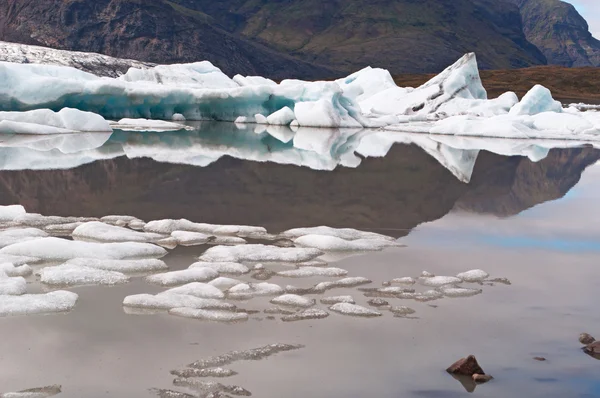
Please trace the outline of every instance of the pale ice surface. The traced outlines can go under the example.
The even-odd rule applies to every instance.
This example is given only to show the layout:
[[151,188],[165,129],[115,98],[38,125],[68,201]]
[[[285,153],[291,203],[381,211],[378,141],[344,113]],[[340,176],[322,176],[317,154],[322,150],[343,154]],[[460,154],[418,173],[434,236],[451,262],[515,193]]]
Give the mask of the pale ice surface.
[[126,307],[139,308],[151,310],[167,310],[184,307],[188,308],[201,309],[234,310],[235,306],[218,299],[202,298],[185,294],[165,293],[155,295],[147,294],[138,294],[125,297],[123,304]]
[[396,315],[400,315],[402,316],[414,314],[416,311],[413,309],[409,307],[403,306],[394,306],[389,309],[389,310]]
[[164,294],[178,294],[189,295],[201,298],[217,299],[221,299],[225,297],[224,293],[218,288],[214,286],[205,283],[197,282],[192,282],[178,287],[172,288],[164,292]]
[[0,296],[11,295],[9,296],[18,295],[22,295],[26,293],[27,289],[27,285],[25,279],[22,277],[11,277],[7,276],[3,270],[0,270]]
[[189,268],[193,269],[196,268],[208,268],[213,270],[220,274],[237,275],[241,275],[250,272],[250,269],[245,265],[239,263],[233,262],[207,262],[201,261],[192,264]]
[[275,298],[270,301],[273,304],[287,306],[292,307],[307,308],[315,305],[315,300],[306,298],[298,295],[290,294],[286,294]]
[[482,270],[478,269],[474,270],[471,270],[466,272],[460,273],[455,276],[465,282],[481,282],[488,278],[489,274],[486,272]]
[[65,312],[73,309],[78,299],[78,294],[66,291],[55,291],[44,294],[27,294],[19,296],[0,296],[0,316],[7,316],[26,315]]
[[391,237],[376,233],[357,230],[356,229],[344,228],[338,229],[325,226],[318,226],[320,227],[300,228],[291,229],[281,233],[282,236],[290,238],[297,238],[308,235],[312,235],[331,236],[346,240],[371,239],[378,239],[391,241],[395,241],[395,239]]
[[0,263],[0,273],[4,272],[8,277],[25,277],[31,275],[33,272],[32,268],[26,264],[20,266],[16,266],[12,263]]
[[248,320],[248,314],[241,312],[232,312],[216,310],[209,310],[189,308],[184,307],[182,308],[176,308],[169,310],[169,314],[187,318],[219,322],[236,322]]
[[54,386],[49,386],[37,388],[33,388],[20,391],[16,392],[4,393],[0,393],[0,398],[45,398],[54,396],[62,392],[61,386],[57,385],[52,385]]
[[110,126],[115,129],[126,131],[153,132],[180,131],[178,130],[190,130],[194,128],[180,123],[158,120],[123,118],[116,122],[109,122]]
[[24,207],[20,205],[10,205],[8,206],[0,206],[0,222],[14,221],[17,217],[25,215],[26,211]]
[[321,298],[320,301],[323,304],[327,305],[331,305],[341,303],[346,303],[355,304],[355,299],[351,296],[348,295],[344,296],[333,296]]
[[456,284],[463,282],[460,278],[447,276],[434,276],[432,277],[422,277],[418,279],[419,283],[425,286],[434,287],[439,287],[447,285]]
[[484,292],[480,289],[463,288],[455,287],[443,287],[439,290],[444,296],[453,298],[462,297],[468,297],[480,294]]
[[192,222],[186,219],[172,220],[174,219],[167,219],[163,220],[156,220],[148,222],[144,227],[144,231],[162,234],[171,234],[176,231],[197,232],[214,235],[237,235],[241,236],[254,233],[265,234],[267,233],[266,229],[262,227],[248,226],[224,225],[209,224]]
[[335,236],[317,235],[305,235],[293,240],[298,245],[304,247],[311,247],[325,251],[376,251],[383,250],[384,248],[397,245],[396,243],[387,239],[364,239],[346,240]]
[[198,267],[196,268],[191,268],[186,270],[174,271],[166,273],[152,275],[145,278],[147,282],[164,286],[169,286],[185,284],[193,282],[207,282],[218,277],[219,273],[213,269],[206,267]]
[[66,262],[66,264],[71,265],[83,266],[100,270],[115,271],[128,274],[146,273],[167,270],[168,266],[164,261],[157,259],[125,260],[100,259],[88,258],[74,258]]
[[315,290],[320,291],[324,291],[337,288],[349,288],[367,284],[372,283],[372,281],[366,278],[362,277],[349,277],[345,278],[335,281],[330,281],[318,283],[315,287]]
[[235,286],[231,288],[227,291],[227,297],[234,299],[243,300],[252,299],[250,298],[265,296],[276,296],[280,295],[284,293],[284,289],[278,285],[270,283],[264,282],[259,283],[242,283]]
[[125,259],[160,258],[167,254],[166,250],[160,247],[146,243],[129,242],[117,243],[98,243],[75,241],[57,238],[49,237],[15,244],[0,249],[0,255],[6,254],[20,256],[29,256],[38,258],[49,261],[64,261],[77,258],[116,259],[116,260]]
[[389,281],[391,284],[400,284],[413,285],[417,282],[416,281],[414,278],[410,277],[403,277],[399,278],[396,278]]
[[48,233],[36,228],[12,228],[0,232],[0,248],[8,246],[16,243],[47,237],[49,236]]
[[108,224],[96,221],[92,221],[81,225],[74,230],[72,234],[74,239],[79,240],[97,242],[156,242],[166,237],[163,235],[136,231],[126,228]]
[[355,304],[345,303],[337,303],[328,308],[332,311],[344,315],[360,317],[378,317],[383,315],[380,312],[364,307]]
[[112,132],[112,129],[107,121],[100,115],[90,112],[84,112],[77,109],[68,108],[64,108],[57,113],[49,109],[39,109],[23,112],[0,112],[0,133],[3,134],[49,135],[54,134],[67,134],[81,132]]
[[312,309],[307,309],[293,314],[287,315],[282,316],[281,320],[285,322],[293,322],[297,321],[310,320],[323,319],[328,317],[329,313],[321,309],[311,308]]
[[180,231],[175,231],[171,233],[171,237],[175,239],[179,245],[186,246],[200,245],[208,242],[211,236],[203,233],[198,232]]
[[324,253],[319,250],[310,248],[286,248],[256,244],[251,244],[243,246],[236,246],[232,247],[220,246],[213,247],[207,250],[204,254],[200,256],[200,261],[219,262],[238,262],[242,261],[255,262],[302,262],[312,260]]
[[348,275],[348,271],[343,269],[332,267],[322,268],[324,267],[309,267],[307,266],[292,270],[281,271],[276,274],[286,277],[298,278],[309,277],[340,277]]
[[119,272],[102,270],[79,265],[69,264],[63,264],[58,266],[46,267],[40,270],[40,281],[45,284],[52,285],[68,286],[75,285],[115,285],[129,282],[129,277]]
[[219,277],[209,282],[209,284],[218,288],[224,291],[229,289],[232,287],[242,283],[241,281],[236,279],[225,277]]

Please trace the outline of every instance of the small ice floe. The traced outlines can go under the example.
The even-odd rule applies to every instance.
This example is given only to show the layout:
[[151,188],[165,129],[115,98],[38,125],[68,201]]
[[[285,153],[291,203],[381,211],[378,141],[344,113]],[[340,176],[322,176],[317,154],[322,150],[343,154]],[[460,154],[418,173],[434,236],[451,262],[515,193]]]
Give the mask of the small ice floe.
[[138,119],[124,118],[116,122],[109,122],[110,126],[115,129],[126,131],[153,132],[179,131],[180,130],[191,130],[194,128],[182,124],[160,120]]
[[0,398],[46,398],[54,396],[62,392],[60,385],[54,385],[50,386],[28,389],[16,392],[0,393]]
[[190,394],[177,391],[165,389],[150,389],[149,391],[156,395],[157,397],[162,398],[198,398],[198,396],[196,395],[192,395]]
[[390,284],[398,284],[413,285],[417,282],[416,281],[414,278],[410,277],[403,277],[399,278],[396,278],[389,281]]
[[212,238],[214,238],[214,236],[198,232],[180,231],[175,231],[171,233],[171,237],[175,239],[179,245],[186,246],[190,246],[206,244]]
[[7,222],[14,221],[18,217],[25,215],[26,211],[24,207],[20,205],[11,205],[7,206],[0,206],[0,222]]
[[320,300],[321,303],[325,305],[331,305],[341,303],[346,303],[355,304],[355,301],[352,296],[346,295],[344,296],[335,296],[325,297],[321,299]]
[[177,294],[190,295],[201,298],[221,299],[225,297],[224,293],[218,288],[209,284],[197,282],[193,282],[178,287],[172,288],[163,293],[173,294]]
[[337,303],[328,308],[334,312],[344,315],[360,317],[378,317],[383,315],[381,313],[355,304],[343,303]]
[[16,267],[11,263],[0,263],[0,279],[3,271],[8,277],[26,277],[32,275],[33,271],[31,267],[26,264]]
[[310,320],[323,319],[328,317],[329,313],[321,309],[312,308],[314,309],[310,309],[304,310],[293,314],[282,316],[281,320],[285,322],[293,322],[297,321]]
[[436,300],[440,299],[444,297],[444,294],[439,291],[433,290],[429,290],[422,293],[415,294],[413,298],[417,301],[422,302],[427,302]]
[[245,274],[250,272],[250,269],[246,266],[242,264],[234,262],[207,262],[202,261],[191,264],[190,269],[201,268],[208,268],[213,270],[221,274],[236,275],[240,275]]
[[165,238],[165,236],[160,234],[135,231],[127,228],[106,224],[102,222],[95,221],[82,224],[73,231],[72,235],[74,239],[83,241],[108,243],[115,242],[135,242],[150,243],[158,241]]
[[[198,369],[204,369],[228,365],[238,361],[247,360],[261,360],[282,352],[286,352],[300,349],[305,347],[302,345],[294,345],[277,343],[253,349],[241,351],[233,351],[226,354],[197,361],[189,365],[187,367]],[[183,375],[179,375],[182,377],[187,377]]]
[[306,266],[297,269],[278,272],[277,275],[287,277],[299,278],[306,277],[342,277],[347,275],[348,271],[343,269],[332,267],[325,268],[317,267],[310,267]]
[[10,263],[16,267],[19,266],[36,263],[40,262],[41,260],[40,258],[27,256],[21,256],[6,254],[0,254],[0,264]]
[[243,283],[239,280],[231,278],[225,277],[219,277],[209,282],[208,283],[213,286],[219,288],[220,290],[225,291],[236,285]]
[[442,294],[447,297],[453,298],[474,296],[482,293],[483,291],[480,289],[461,288],[459,287],[446,286],[439,289]]
[[248,283],[250,284],[243,283],[235,286],[231,288],[227,291],[227,296],[232,299],[245,300],[250,299],[255,297],[266,296],[277,296],[283,294],[284,290],[279,285],[263,282],[259,283]]
[[306,228],[298,228],[289,230],[282,233],[281,236],[294,239],[304,236],[311,235],[330,236],[339,238],[347,241],[351,241],[361,239],[365,239],[386,240],[391,242],[395,242],[395,238],[371,232],[367,232],[348,228],[339,229],[323,226],[318,227]]
[[244,236],[250,234],[267,234],[266,229],[262,227],[248,226],[224,225],[207,224],[203,223],[197,223],[184,219],[177,220],[170,219],[151,221],[144,226],[144,231],[170,235],[176,231],[200,232],[202,233],[214,235],[233,235]]
[[413,309],[405,306],[393,306],[388,310],[394,314],[400,316],[405,316],[410,315],[415,313],[417,312]]
[[252,396],[251,392],[239,386],[229,385],[225,385],[212,381],[206,381],[195,378],[180,378],[182,377],[174,379],[173,383],[175,386],[189,388],[201,393],[203,397],[223,397],[228,395],[235,396]]
[[40,270],[40,281],[45,284],[63,286],[86,285],[112,285],[121,284],[129,282],[129,277],[120,272],[103,270],[72,264],[63,264],[57,266],[47,267]]
[[435,277],[435,274],[432,273],[427,271],[423,271],[420,276],[422,278],[428,278]]
[[167,270],[168,266],[164,261],[157,259],[127,260],[93,259],[95,258],[76,258],[67,261],[65,264],[69,265],[82,266],[101,270],[121,272],[127,274],[141,274]]
[[395,286],[388,286],[390,287],[376,288],[364,288],[358,289],[363,292],[365,297],[380,298],[388,298],[407,299],[411,299],[415,297],[415,289],[404,288]]
[[250,244],[243,246],[218,246],[210,248],[200,257],[200,261],[217,262],[281,262],[298,263],[312,260],[324,253],[319,250],[311,248],[287,248],[257,244]]
[[148,283],[156,284],[164,286],[172,286],[185,284],[193,282],[207,282],[219,277],[219,273],[211,268],[203,267],[196,268],[192,268],[184,270],[168,272],[166,273],[152,275],[145,278]]
[[22,295],[26,293],[27,287],[26,280],[22,277],[10,277],[2,270],[0,270],[0,295],[4,296],[7,295],[13,296],[14,295]]
[[273,304],[291,307],[306,308],[312,307],[316,303],[314,299],[309,299],[298,295],[290,294],[284,294],[269,301]]
[[189,368],[171,371],[170,374],[183,378],[209,378],[207,377],[216,378],[223,378],[235,376],[239,373],[230,369],[219,367],[210,367],[208,368]]
[[397,246],[396,242],[383,239],[366,239],[346,240],[335,236],[317,235],[305,235],[294,240],[295,244],[302,247],[310,247],[325,251],[340,251],[344,252],[359,251],[379,251],[392,246]]
[[0,248],[8,246],[16,243],[28,241],[48,237],[48,233],[36,228],[12,228],[0,232]]
[[224,310],[229,311],[233,311],[236,307],[232,304],[217,299],[201,298],[189,295],[170,293],[160,293],[156,295],[146,294],[133,295],[125,297],[123,304],[125,307],[146,309],[151,310],[167,310],[184,307],[198,309]]
[[478,269],[474,270],[471,270],[457,275],[455,276],[465,282],[471,283],[482,282],[489,277],[488,273],[482,270]]
[[44,294],[28,294],[17,296],[0,296],[0,317],[10,316],[38,314],[55,313],[71,311],[74,307],[79,296],[75,293],[66,291],[55,291]]
[[378,308],[383,307],[389,306],[389,302],[380,298],[373,298],[375,299],[371,299],[367,302],[370,306]]
[[182,307],[184,308],[176,308],[169,310],[169,314],[182,317],[203,320],[219,322],[235,322],[246,321],[249,317],[247,313],[215,310],[209,310],[188,308]]
[[59,238],[50,237],[14,244],[0,249],[0,255],[7,254],[17,256],[24,256],[35,257],[47,261],[65,261],[76,258],[119,259],[128,259],[161,258],[167,254],[166,250],[153,244],[132,242],[122,243],[98,243],[74,241]]
[[433,277],[422,277],[418,279],[419,283],[425,286],[432,287],[441,287],[441,286],[457,284],[462,282],[462,280],[456,277],[446,276],[435,276]]
[[372,283],[372,281],[366,278],[362,277],[348,277],[336,281],[332,281],[322,282],[316,285],[314,288],[315,291],[320,292],[337,288],[350,288]]

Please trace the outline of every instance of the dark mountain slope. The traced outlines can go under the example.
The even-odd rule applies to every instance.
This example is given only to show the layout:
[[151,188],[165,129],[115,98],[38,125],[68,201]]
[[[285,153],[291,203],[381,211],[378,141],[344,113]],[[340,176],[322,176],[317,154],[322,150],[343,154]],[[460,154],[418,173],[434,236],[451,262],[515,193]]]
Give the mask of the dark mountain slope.
[[545,54],[549,64],[571,67],[592,66],[600,66],[600,41],[594,38],[590,32],[587,22],[571,4],[558,0],[509,0],[520,6],[524,28],[527,39],[538,47]]

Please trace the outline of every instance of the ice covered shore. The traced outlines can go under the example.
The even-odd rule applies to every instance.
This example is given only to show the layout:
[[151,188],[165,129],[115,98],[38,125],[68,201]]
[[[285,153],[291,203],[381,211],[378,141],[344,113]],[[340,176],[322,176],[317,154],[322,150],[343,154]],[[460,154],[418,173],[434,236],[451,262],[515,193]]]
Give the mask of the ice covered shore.
[[[445,135],[485,136],[515,138],[539,138],[596,140],[600,132],[600,114],[596,112],[581,112],[576,107],[563,108],[545,87],[536,86],[520,100],[511,91],[495,99],[489,99],[480,79],[475,54],[468,54],[419,88],[403,88],[396,85],[388,71],[369,67],[337,81],[310,82],[295,80],[285,80],[279,83],[260,77],[227,76],[209,62],[154,67],[146,69],[131,68],[126,74],[116,78],[101,77],[66,66],[0,62],[0,110],[21,112],[39,109],[61,110],[71,108],[94,113],[108,119],[135,118],[170,120],[209,120],[264,124],[272,126],[312,127],[380,128],[388,130]],[[285,133],[280,138],[284,143],[293,140],[294,134]]]

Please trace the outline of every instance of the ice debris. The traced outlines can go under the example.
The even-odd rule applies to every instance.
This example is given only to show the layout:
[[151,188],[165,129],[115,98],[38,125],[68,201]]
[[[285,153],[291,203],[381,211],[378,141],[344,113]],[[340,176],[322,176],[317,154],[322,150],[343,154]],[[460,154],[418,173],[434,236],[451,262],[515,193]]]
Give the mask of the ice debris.
[[22,277],[10,277],[2,270],[0,270],[0,296],[13,295],[22,295],[26,293],[27,289],[27,285],[25,279]]
[[281,320],[285,322],[293,322],[297,321],[310,320],[323,319],[328,317],[329,313],[321,309],[312,308],[314,309],[309,309],[298,312],[293,314],[287,315],[282,316]]
[[193,282],[178,287],[172,288],[166,291],[165,294],[177,294],[190,295],[195,296],[200,298],[204,298],[221,299],[225,297],[224,293],[218,288],[214,286],[204,283],[197,282]]
[[209,282],[209,284],[218,288],[224,291],[228,290],[232,287],[242,283],[241,281],[236,279],[225,277],[219,277]]
[[136,231],[130,229],[108,224],[101,222],[94,221],[83,224],[78,227],[73,231],[72,235],[74,239],[78,240],[96,242],[155,242],[164,238],[166,236],[152,233],[147,233]]
[[183,307],[185,308],[176,308],[169,310],[169,314],[187,318],[220,322],[236,322],[248,320],[248,314],[241,312],[233,312],[214,310],[196,309]]
[[159,120],[151,120],[139,118],[138,119],[124,118],[116,122],[110,122],[111,128],[125,131],[156,132],[175,131],[184,130],[189,130],[194,128],[178,123],[170,122]]
[[250,272],[250,269],[246,266],[242,264],[235,262],[209,262],[201,261],[192,264],[189,268],[191,269],[198,268],[208,268],[213,270],[220,274],[237,275],[241,275]]
[[384,239],[364,239],[346,240],[335,236],[317,235],[305,235],[293,240],[297,245],[303,247],[311,247],[325,251],[376,251],[384,249],[384,248],[397,245],[395,242]]
[[162,234],[171,234],[176,231],[197,232],[214,235],[237,235],[241,236],[254,233],[262,233],[266,234],[266,229],[262,227],[227,225],[217,225],[213,224],[197,223],[184,219],[175,220],[171,219],[167,219],[163,220],[157,220],[148,222],[144,227],[144,231]]
[[0,248],[8,246],[17,243],[47,237],[49,236],[48,233],[36,228],[11,228],[0,232]]
[[175,308],[179,308],[183,307],[197,309],[201,309],[224,310],[231,311],[235,310],[235,306],[217,299],[203,298],[185,294],[168,293],[161,293],[156,295],[144,294],[133,295],[125,297],[123,304],[126,307],[147,309],[150,310],[169,310]]
[[79,296],[75,293],[66,291],[55,291],[44,294],[26,294],[19,296],[0,296],[0,317],[11,316],[66,312],[73,309]]
[[328,308],[332,311],[340,314],[345,315],[360,317],[378,317],[383,315],[381,313],[355,304],[345,303],[337,303]]
[[195,378],[176,378],[173,382],[174,385],[180,387],[186,387],[202,393],[206,397],[210,396],[214,397],[231,395],[232,396],[252,396],[251,392],[239,386],[229,385],[225,385],[216,382],[200,380]]
[[199,369],[195,368],[189,368],[170,371],[173,375],[184,378],[205,378],[209,377],[220,378],[224,378],[234,376],[238,373],[230,369],[226,369],[221,367],[211,367],[209,368],[203,368]]
[[242,351],[233,351],[226,354],[197,361],[192,363],[187,367],[198,369],[203,369],[228,365],[238,361],[259,360],[265,359],[273,355],[284,352],[292,351],[304,348],[303,345],[279,344],[272,344],[258,348]]
[[220,275],[218,272],[211,268],[205,267],[200,267],[196,268],[191,268],[186,270],[174,271],[166,273],[152,275],[145,278],[147,282],[164,286],[171,286],[184,284],[194,282],[207,282],[216,278]]
[[40,281],[45,284],[52,285],[68,286],[77,285],[115,285],[129,282],[129,277],[119,272],[102,270],[79,265],[69,264],[63,264],[58,266],[46,267],[40,271]]
[[448,286],[440,288],[440,291],[444,296],[453,298],[462,297],[468,297],[480,294],[484,291],[480,289],[463,288],[457,287],[446,287]]
[[355,301],[352,296],[331,296],[329,297],[325,297],[320,299],[320,303],[327,305],[331,305],[339,303],[346,303],[355,304]]
[[62,389],[60,385],[53,385],[44,387],[28,389],[16,392],[4,393],[0,393],[0,398],[46,398],[54,396],[61,393]]
[[284,289],[278,285],[264,282],[260,283],[243,283],[235,286],[231,288],[227,291],[227,297],[232,299],[245,300],[250,299],[255,297],[266,296],[275,296],[280,295],[284,293]]
[[332,267],[323,268],[321,267],[310,267],[306,266],[297,269],[278,272],[277,275],[287,277],[297,278],[310,277],[342,277],[347,275],[348,271],[343,269]]
[[474,270],[471,270],[466,272],[460,273],[455,276],[465,282],[475,283],[476,282],[481,282],[488,278],[489,274],[486,272],[482,270],[478,269]]
[[297,263],[311,260],[323,254],[320,250],[309,248],[286,248],[256,244],[250,244],[243,246],[236,246],[232,247],[220,246],[209,248],[204,254],[200,256],[200,261],[217,262],[282,262]]
[[304,297],[292,294],[286,294],[275,298],[270,301],[273,304],[286,306],[291,307],[307,308],[315,305],[315,299],[308,299]]
[[75,258],[67,261],[65,264],[69,265],[82,266],[101,270],[121,272],[127,274],[141,274],[167,270],[168,266],[164,261],[157,259],[125,260],[99,259],[91,258]]
[[8,277],[26,277],[32,274],[33,272],[32,268],[26,264],[19,266],[15,266],[11,263],[0,263],[0,279],[3,271]]
[[97,114],[89,112],[84,112],[77,109],[63,108],[60,112],[54,112],[49,109],[37,109],[25,112],[0,112],[0,133],[7,134],[29,134],[33,135],[44,134],[67,134],[81,132],[113,132],[107,121],[101,116]]
[[455,277],[443,276],[435,276],[433,277],[423,277],[419,278],[419,283],[425,286],[434,287],[440,287],[446,285],[457,284],[463,281],[459,278]]

